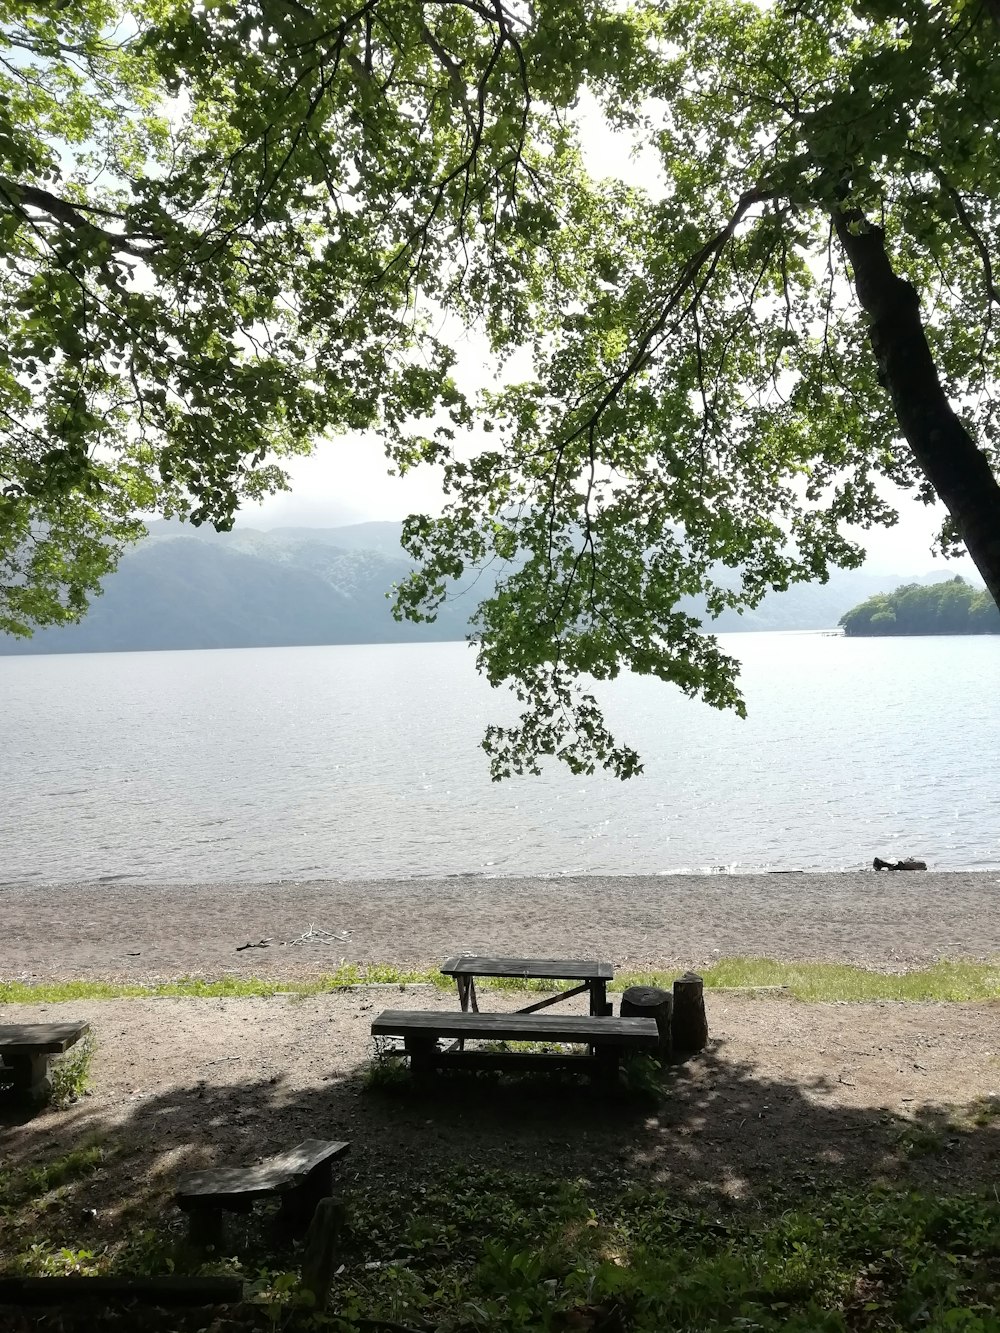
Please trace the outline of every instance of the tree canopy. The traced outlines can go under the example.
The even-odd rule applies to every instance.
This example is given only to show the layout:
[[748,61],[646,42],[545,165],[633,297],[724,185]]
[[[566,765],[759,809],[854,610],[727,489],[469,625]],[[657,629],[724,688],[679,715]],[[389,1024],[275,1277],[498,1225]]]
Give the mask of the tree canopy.
[[847,612],[839,621],[848,637],[895,635],[940,635],[1000,633],[1000,611],[985,590],[976,590],[960,576],[952,579],[928,584],[905,584],[889,593],[875,595]]
[[[945,547],[964,542],[1000,602],[1000,516],[996,411],[1000,82],[995,77],[1000,27],[982,0],[786,0],[766,7],[743,0],[505,4],[502,0],[240,0],[196,6],[187,0],[64,0],[57,6],[0,0],[0,297],[7,338],[0,362],[0,628],[17,632],[78,614],[147,509],[228,525],[242,499],[281,484],[281,457],[337,430],[378,430],[395,468],[443,463],[448,501],[441,517],[413,516],[404,541],[421,568],[399,591],[400,615],[432,616],[452,581],[491,562],[501,573],[476,622],[480,665],[493,683],[512,682],[524,706],[519,724],[487,733],[495,776],[532,767],[552,752],[580,770],[603,762],[624,777],[639,767],[637,752],[613,738],[583,677],[608,679],[624,669],[654,674],[715,705],[742,708],[734,664],[677,600],[702,591],[711,609],[755,605],[765,593],[861,561],[844,527],[894,522],[882,478],[948,506]],[[587,176],[574,106],[584,93],[658,158],[661,176],[643,189]],[[498,367],[497,385],[477,401],[461,391],[443,317],[486,330]],[[533,372],[516,382],[505,364],[528,348]],[[466,432],[478,423],[489,445],[470,456]]]

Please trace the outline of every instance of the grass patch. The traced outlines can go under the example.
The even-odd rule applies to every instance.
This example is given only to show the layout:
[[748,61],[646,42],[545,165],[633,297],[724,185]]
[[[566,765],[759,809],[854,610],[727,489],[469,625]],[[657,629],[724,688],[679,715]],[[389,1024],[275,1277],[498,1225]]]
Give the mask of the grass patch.
[[103,1150],[99,1144],[91,1143],[76,1148],[42,1166],[31,1167],[20,1173],[6,1173],[0,1180],[0,1204],[5,1206],[36,1200],[62,1186],[89,1176],[99,1167],[103,1159]]
[[0,1003],[54,1003],[96,999],[177,997],[182,998],[268,998],[282,993],[306,997],[347,987],[364,985],[429,983],[447,991],[454,988],[454,981],[434,971],[402,968],[389,964],[363,965],[344,965],[332,972],[305,979],[284,980],[249,977],[228,977],[216,980],[197,978],[181,978],[174,981],[148,984],[93,981],[46,982],[30,984],[13,981],[0,983]]
[[[390,1212],[378,1188],[358,1199],[339,1300],[363,1316],[425,1327],[509,1330],[592,1328],[604,1312],[619,1311],[617,1326],[644,1333],[673,1329],[734,1333],[738,1330],[829,1330],[920,1327],[995,1333],[1000,1247],[1000,1203],[992,1196],[944,1199],[888,1193],[845,1193],[822,1199],[781,1200],[770,1215],[691,1209],[669,1192],[625,1179],[567,1181],[467,1170],[447,1173],[423,1187],[405,1188]],[[374,1236],[380,1251],[397,1261],[374,1272],[364,1271]]]
[[[758,991],[779,986],[802,1001],[979,1001],[1000,999],[1000,962],[941,961],[928,968],[899,973],[884,973],[846,964],[777,962],[772,960],[733,958],[716,962],[701,972],[707,989]],[[78,1000],[165,997],[192,998],[267,998],[281,993],[307,997],[351,986],[430,984],[444,991],[453,991],[455,982],[434,969],[403,968],[392,964],[347,965],[313,978],[288,980],[235,977],[212,980],[189,978],[151,984],[81,981],[42,983],[0,982],[0,1003],[54,1003]],[[670,987],[679,970],[620,974],[608,987],[617,993],[633,985]],[[479,980],[478,989],[550,992],[577,984],[568,982],[559,987],[543,981],[500,978]]]
[[818,963],[782,963],[764,959],[737,959],[719,960],[703,973],[707,988],[786,986],[796,998],[806,1001],[980,1001],[1000,998],[1000,963],[941,961],[928,968],[899,973],[884,973],[844,964]]

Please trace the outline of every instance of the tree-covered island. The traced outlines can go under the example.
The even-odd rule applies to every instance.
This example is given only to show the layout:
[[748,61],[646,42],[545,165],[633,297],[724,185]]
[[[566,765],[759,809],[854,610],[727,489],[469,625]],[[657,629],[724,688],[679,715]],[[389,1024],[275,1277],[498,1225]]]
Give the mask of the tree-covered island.
[[959,575],[952,579],[927,585],[906,584],[889,593],[876,594],[846,613],[839,622],[847,636],[980,634],[1000,633],[1000,613],[987,592],[973,587]]

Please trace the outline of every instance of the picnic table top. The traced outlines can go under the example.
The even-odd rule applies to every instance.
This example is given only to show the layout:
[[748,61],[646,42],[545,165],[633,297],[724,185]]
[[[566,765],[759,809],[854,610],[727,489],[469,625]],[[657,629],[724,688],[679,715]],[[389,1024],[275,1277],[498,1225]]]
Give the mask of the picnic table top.
[[654,1047],[658,1040],[657,1024],[653,1018],[624,1018],[571,1015],[445,1013],[440,1011],[389,1010],[382,1013],[371,1024],[372,1035],[446,1037],[503,1040],[527,1040],[589,1044],[602,1041],[608,1045]]
[[454,976],[462,975],[519,978],[579,980],[586,981],[614,979],[613,963],[603,961],[499,957],[472,955],[463,955],[447,960],[441,967],[442,974]]
[[68,1022],[0,1025],[0,1051],[12,1055],[34,1055],[62,1053],[89,1031],[89,1023],[82,1021]]

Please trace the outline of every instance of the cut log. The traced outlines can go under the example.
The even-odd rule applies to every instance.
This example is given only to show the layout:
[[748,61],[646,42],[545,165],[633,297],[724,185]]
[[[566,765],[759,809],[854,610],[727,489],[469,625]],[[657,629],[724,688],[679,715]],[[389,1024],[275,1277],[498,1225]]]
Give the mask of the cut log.
[[306,1238],[301,1274],[303,1287],[313,1294],[316,1311],[326,1311],[336,1266],[337,1243],[346,1218],[346,1211],[342,1201],[332,1198],[322,1198],[317,1205]]
[[624,991],[620,1007],[620,1017],[653,1018],[656,1022],[659,1035],[658,1055],[662,1063],[670,1059],[673,1047],[672,1026],[673,996],[671,992],[648,986],[633,986]]
[[673,1046],[675,1052],[689,1053],[701,1050],[708,1042],[708,1028],[703,995],[703,979],[696,974],[688,973],[673,982],[673,1011],[672,1024]]

